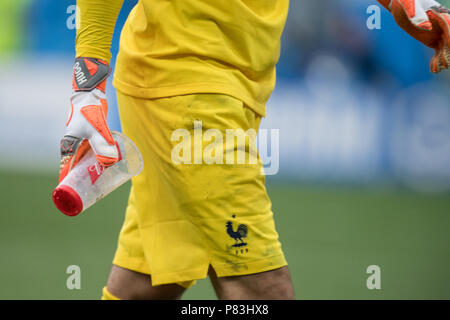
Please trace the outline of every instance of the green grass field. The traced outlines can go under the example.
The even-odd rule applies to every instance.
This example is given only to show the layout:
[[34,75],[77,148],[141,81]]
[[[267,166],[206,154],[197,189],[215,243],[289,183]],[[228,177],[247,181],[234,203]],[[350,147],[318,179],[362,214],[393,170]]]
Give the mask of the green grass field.
[[[341,188],[304,186],[277,183],[267,186],[273,203],[278,231],[292,272],[297,298],[302,299],[450,299],[450,195],[431,196],[391,188],[387,189]],[[123,220],[129,184],[122,187],[76,218],[67,217],[57,211],[51,200],[51,192],[56,183],[56,176],[9,173],[2,171],[0,175],[0,299],[98,299],[108,274],[115,249],[118,234]],[[216,299],[208,280],[201,280],[184,295],[185,299]],[[66,267],[74,264],[81,267],[81,290],[67,290],[66,285]],[[378,265],[381,269],[381,290],[368,290],[366,286],[366,268],[370,265]]]

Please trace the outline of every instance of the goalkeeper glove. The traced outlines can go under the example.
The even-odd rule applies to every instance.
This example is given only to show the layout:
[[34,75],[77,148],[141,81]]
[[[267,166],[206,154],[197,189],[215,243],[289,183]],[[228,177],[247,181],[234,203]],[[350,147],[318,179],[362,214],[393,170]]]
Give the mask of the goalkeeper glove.
[[444,69],[448,69],[450,65],[450,10],[434,0],[377,0],[392,13],[397,23],[409,34],[416,39],[429,47],[433,48],[435,52],[431,62],[430,68],[433,73],[438,73]]
[[104,61],[96,59],[79,57],[75,61],[73,72],[73,93],[71,97],[71,110],[66,126],[65,133],[60,145],[61,159],[59,181],[62,181],[68,173],[87,152],[92,147],[98,161],[102,165],[106,167],[112,165],[118,161],[118,152],[117,147],[106,122],[107,108],[107,102],[105,92],[106,80],[111,71],[109,65]]

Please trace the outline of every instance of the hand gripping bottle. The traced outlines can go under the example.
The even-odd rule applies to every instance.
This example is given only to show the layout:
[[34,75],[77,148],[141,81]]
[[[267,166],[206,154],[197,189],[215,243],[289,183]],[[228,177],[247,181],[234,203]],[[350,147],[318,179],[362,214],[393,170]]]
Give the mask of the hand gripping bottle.
[[119,161],[115,164],[109,167],[104,167],[98,162],[92,149],[88,151],[76,165],[59,184],[54,190],[52,196],[56,207],[63,213],[69,216],[75,216],[85,210],[142,171],[143,167],[143,160],[140,151],[132,141],[122,133],[112,131],[112,135],[118,147],[119,153]]

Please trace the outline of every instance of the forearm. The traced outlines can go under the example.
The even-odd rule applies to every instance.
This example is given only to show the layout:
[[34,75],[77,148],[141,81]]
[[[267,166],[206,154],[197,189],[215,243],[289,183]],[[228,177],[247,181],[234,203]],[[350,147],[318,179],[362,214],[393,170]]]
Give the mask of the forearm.
[[80,17],[80,27],[77,31],[76,40],[76,57],[88,57],[102,59],[109,62],[111,58],[110,50],[115,24],[123,2],[123,0],[77,0],[77,5],[79,9]]

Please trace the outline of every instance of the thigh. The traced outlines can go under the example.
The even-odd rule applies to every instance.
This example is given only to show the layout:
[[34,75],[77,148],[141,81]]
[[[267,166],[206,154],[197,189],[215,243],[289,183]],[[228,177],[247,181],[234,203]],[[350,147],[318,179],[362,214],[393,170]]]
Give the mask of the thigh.
[[290,274],[287,266],[285,266],[274,270],[242,276],[218,277],[213,269],[211,267],[209,274],[212,283],[218,298],[226,300],[290,300],[294,299],[294,291]]
[[169,284],[157,286],[152,286],[151,275],[140,273],[113,265],[107,283],[107,288],[109,292],[119,299],[128,300],[171,300],[180,299],[183,293],[187,289],[177,284]]

